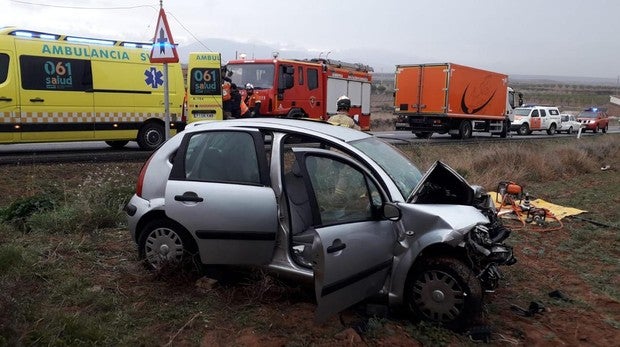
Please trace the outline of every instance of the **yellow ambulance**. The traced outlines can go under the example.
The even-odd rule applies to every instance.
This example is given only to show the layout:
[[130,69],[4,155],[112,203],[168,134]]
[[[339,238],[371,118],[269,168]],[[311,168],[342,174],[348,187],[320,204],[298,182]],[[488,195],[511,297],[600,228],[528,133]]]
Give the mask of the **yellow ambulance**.
[[187,79],[188,83],[187,90],[187,122],[206,120],[223,120],[222,100],[221,54],[213,52],[201,52],[199,53],[190,53],[188,62]]
[[[153,150],[165,141],[164,73],[162,64],[151,64],[149,60],[151,44],[86,38],[21,30],[3,27],[0,31],[0,143],[52,142],[57,141],[104,141],[112,147],[122,147],[130,141],[136,141],[142,149]],[[168,69],[170,126],[173,132],[184,127],[185,121],[183,113],[185,89],[181,65],[170,63]]]

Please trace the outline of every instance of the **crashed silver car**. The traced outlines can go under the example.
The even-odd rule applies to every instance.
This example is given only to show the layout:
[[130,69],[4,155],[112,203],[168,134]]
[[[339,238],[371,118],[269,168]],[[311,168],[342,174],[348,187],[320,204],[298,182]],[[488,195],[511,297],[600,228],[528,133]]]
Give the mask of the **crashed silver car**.
[[125,207],[132,236],[138,247],[138,253],[150,267],[157,268],[168,262],[194,257],[204,264],[239,264],[260,265],[273,272],[314,284],[317,304],[316,318],[320,320],[372,296],[384,297],[389,304],[404,307],[413,318],[439,322],[452,327],[465,326],[480,314],[484,292],[496,288],[501,277],[498,266],[515,263],[511,248],[503,243],[511,232],[498,220],[492,199],[479,187],[470,185],[452,169],[437,161],[425,175],[396,148],[367,133],[315,121],[264,118],[190,124],[184,131],[173,137],[154,153],[140,172],[136,193]]

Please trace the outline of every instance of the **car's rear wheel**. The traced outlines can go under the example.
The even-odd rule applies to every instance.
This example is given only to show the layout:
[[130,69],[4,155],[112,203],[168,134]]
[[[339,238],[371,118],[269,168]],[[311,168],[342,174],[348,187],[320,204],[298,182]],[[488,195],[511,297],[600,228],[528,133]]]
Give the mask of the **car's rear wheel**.
[[412,270],[408,278],[405,289],[405,296],[407,309],[417,319],[440,323],[454,329],[462,329],[474,323],[481,314],[483,290],[480,282],[473,271],[460,260],[450,257],[432,257],[424,260]]
[[548,135],[552,135],[556,133],[556,126],[555,124],[551,124],[549,128],[548,130],[547,128],[547,133]]
[[573,128],[572,126],[570,127],[569,127],[568,131],[567,129],[567,134],[572,134],[573,132]]
[[186,229],[177,223],[166,219],[157,219],[150,222],[143,228],[138,241],[139,251],[139,258],[144,259],[147,267],[151,269],[160,269],[167,264],[180,264],[193,258],[197,253],[197,246],[194,240],[189,234]]

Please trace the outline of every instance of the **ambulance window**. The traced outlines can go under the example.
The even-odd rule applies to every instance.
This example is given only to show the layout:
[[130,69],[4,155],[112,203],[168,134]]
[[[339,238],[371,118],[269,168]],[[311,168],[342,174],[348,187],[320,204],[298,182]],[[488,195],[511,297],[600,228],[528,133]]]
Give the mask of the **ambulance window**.
[[191,77],[190,88],[190,95],[221,95],[220,68],[193,68],[190,73]]
[[299,85],[303,85],[304,84],[303,71],[303,67],[299,66],[298,69],[298,83]]
[[308,79],[307,77],[308,83],[308,88],[309,90],[313,90],[318,88],[318,70],[313,68],[308,68],[307,71]]
[[91,64],[90,60],[84,60],[50,57],[24,56],[20,56],[20,70],[22,78],[22,88],[28,90],[44,90],[67,91],[81,91],[92,90],[93,86]]
[[0,54],[0,83],[4,83],[6,81],[8,74],[9,60],[9,56],[6,54]]

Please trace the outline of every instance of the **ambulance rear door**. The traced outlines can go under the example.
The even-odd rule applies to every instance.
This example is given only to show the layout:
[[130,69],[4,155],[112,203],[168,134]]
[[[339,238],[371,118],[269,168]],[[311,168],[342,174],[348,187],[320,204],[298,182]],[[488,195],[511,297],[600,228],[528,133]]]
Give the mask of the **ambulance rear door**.
[[13,51],[2,48],[0,48],[0,143],[9,143],[19,140],[19,135],[15,132],[19,130],[14,127],[19,123],[18,93],[17,90],[19,84],[16,78],[17,75],[15,71],[16,64],[15,61],[15,55]]
[[188,65],[187,80],[187,105],[188,109],[187,116],[187,123],[204,120],[223,120],[222,99],[221,57],[219,53],[211,52],[203,52],[199,53],[190,53]]

